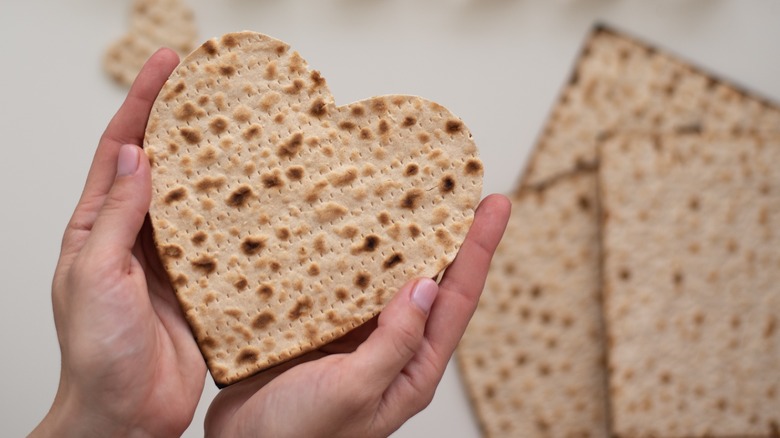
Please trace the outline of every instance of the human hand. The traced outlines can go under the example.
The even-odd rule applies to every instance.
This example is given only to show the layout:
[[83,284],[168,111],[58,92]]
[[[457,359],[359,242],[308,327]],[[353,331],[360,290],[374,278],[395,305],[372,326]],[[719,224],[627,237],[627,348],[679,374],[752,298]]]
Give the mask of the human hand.
[[431,279],[419,279],[405,285],[375,320],[336,342],[293,361],[268,370],[222,390],[211,404],[205,422],[206,436],[213,437],[372,437],[387,436],[430,403],[448,362],[476,307],[493,253],[503,233],[509,215],[510,203],[504,196],[494,195],[485,199],[477,210],[473,224],[458,254],[438,285]]
[[151,178],[148,160],[140,148],[151,107],[164,82],[178,62],[177,54],[169,50],[160,50],[149,60],[135,82],[124,103],[109,124],[100,141],[80,200],[65,231],[52,287],[53,310],[62,360],[59,387],[51,410],[30,436],[179,436],[190,423],[203,388],[206,367],[157,256],[149,223],[145,219],[151,200]]

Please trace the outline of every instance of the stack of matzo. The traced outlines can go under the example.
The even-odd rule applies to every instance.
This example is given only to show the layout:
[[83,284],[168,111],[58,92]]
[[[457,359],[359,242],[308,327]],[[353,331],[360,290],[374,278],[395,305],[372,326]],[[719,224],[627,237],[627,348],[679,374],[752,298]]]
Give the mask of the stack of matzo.
[[219,384],[229,384],[258,371],[321,346],[376,315],[404,282],[416,277],[433,277],[452,261],[468,231],[481,193],[483,168],[467,126],[444,107],[416,96],[382,96],[344,106],[336,106],[323,77],[283,42],[251,31],[211,39],[181,62],[162,89],[151,113],[144,144],[152,165],[154,192],[150,213],[162,259],[213,376]]
[[[495,257],[481,304],[458,350],[462,374],[486,436],[643,436],[666,437],[701,436],[772,436],[780,423],[780,337],[775,334],[780,308],[780,283],[770,281],[780,267],[779,246],[772,229],[780,214],[780,173],[770,165],[780,156],[780,109],[739,90],[663,52],[614,31],[599,27],[590,37],[536,147],[514,204],[512,221]],[[599,302],[602,276],[608,287],[606,302]],[[567,324],[563,318],[574,313],[577,324]],[[599,152],[610,168],[599,168]],[[651,169],[641,167],[650,160],[659,164]],[[609,219],[602,227],[597,210]]]

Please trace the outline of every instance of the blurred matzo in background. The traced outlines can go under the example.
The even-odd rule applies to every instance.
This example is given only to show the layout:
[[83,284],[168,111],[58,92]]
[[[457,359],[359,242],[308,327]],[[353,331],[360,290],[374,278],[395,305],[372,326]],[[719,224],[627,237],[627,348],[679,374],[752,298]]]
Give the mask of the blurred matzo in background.
[[[780,266],[780,258],[771,225],[780,213],[780,169],[760,164],[778,154],[779,107],[622,32],[600,25],[588,36],[570,78],[551,113],[515,195],[512,219],[494,260],[482,300],[458,350],[460,370],[485,436],[592,437],[777,436],[780,422],[780,374],[771,365],[780,363],[780,336],[775,315],[780,314],[780,286],[770,277]],[[731,252],[701,244],[696,251],[681,251],[681,235],[694,216],[700,234],[734,233]],[[702,281],[718,266],[732,266],[731,281]],[[598,156],[604,143],[620,142],[609,150],[610,178],[606,178]],[[675,165],[642,171],[641,164],[661,160],[658,156],[679,159]],[[680,192],[689,194],[702,191],[698,203],[671,206]],[[688,282],[670,272],[683,265],[696,270],[684,274]],[[637,260],[631,273],[617,267],[633,256]],[[729,319],[739,330],[722,340]],[[719,201],[747,211],[722,211]],[[627,155],[613,151],[637,147],[641,150]],[[631,285],[635,276],[654,283]],[[709,179],[726,179],[721,185],[701,183]],[[627,210],[619,223],[614,223],[614,213]],[[641,145],[656,144],[655,156]],[[685,159],[695,148],[703,157]],[[713,167],[702,166],[701,159],[719,163]],[[667,358],[667,346],[680,355]],[[751,276],[763,269],[762,280]],[[605,206],[604,193],[613,193]],[[681,335],[695,329],[696,336]],[[602,294],[605,278],[608,294]]]
[[109,46],[106,51],[103,61],[104,69],[117,83],[130,86],[148,58],[161,47],[167,47],[177,52],[180,57],[184,57],[197,47],[198,37],[194,13],[184,0],[134,0],[130,12],[128,32]]

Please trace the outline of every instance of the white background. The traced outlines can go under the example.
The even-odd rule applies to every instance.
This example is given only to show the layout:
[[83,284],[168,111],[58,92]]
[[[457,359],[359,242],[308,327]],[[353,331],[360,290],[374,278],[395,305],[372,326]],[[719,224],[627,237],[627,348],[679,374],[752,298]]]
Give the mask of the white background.
[[[582,40],[596,20],[611,23],[686,58],[775,101],[780,101],[780,1],[678,0],[674,1],[570,0],[188,0],[196,14],[201,40],[238,30],[255,30],[286,41],[324,75],[339,104],[387,93],[417,94],[443,104],[464,119],[473,133],[486,166],[485,193],[509,191],[515,186],[534,142],[578,52]],[[57,388],[59,355],[51,312],[50,281],[58,255],[61,234],[80,193],[98,137],[123,98],[126,90],[113,84],[101,71],[101,56],[106,46],[125,32],[130,2],[97,0],[3,0],[0,9],[0,132],[3,138],[0,147],[0,271],[3,281],[0,297],[0,428],[3,436],[23,436],[45,415]],[[473,437],[479,435],[454,366],[450,366],[431,406],[394,434],[398,437]],[[202,416],[216,390],[208,379],[203,399],[187,436],[202,436]]]

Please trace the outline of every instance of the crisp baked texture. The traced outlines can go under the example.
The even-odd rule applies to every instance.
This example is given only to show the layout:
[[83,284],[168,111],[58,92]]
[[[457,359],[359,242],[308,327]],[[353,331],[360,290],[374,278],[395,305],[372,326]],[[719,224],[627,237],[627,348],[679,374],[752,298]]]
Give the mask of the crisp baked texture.
[[[565,255],[578,250],[590,254],[599,254],[599,236],[567,244],[539,238],[535,252],[516,247],[517,256],[506,256],[505,249],[527,244],[529,237],[543,229],[550,233],[578,230],[598,236],[599,222],[597,215],[568,213],[572,193],[597,184],[598,145],[626,131],[649,134],[680,135],[747,134],[755,131],[780,132],[780,111],[777,106],[712,75],[675,56],[606,26],[597,26],[587,39],[576,62],[569,82],[562,91],[538,140],[517,192],[526,194],[514,199],[513,217],[497,254],[480,306],[458,351],[464,381],[486,436],[585,436],[586,430],[564,431],[563,427],[577,415],[566,411],[554,419],[562,425],[550,426],[543,415],[529,416],[526,406],[537,401],[538,392],[527,395],[527,386],[518,390],[514,378],[505,381],[501,376],[530,375],[525,367],[506,358],[513,347],[504,344],[506,339],[526,339],[532,335],[539,338],[558,336],[555,325],[536,326],[532,333],[525,329],[532,323],[521,318],[531,311],[522,295],[514,296],[508,291],[510,283],[545,282],[568,286],[560,289],[561,309],[567,309],[581,298],[582,291],[600,289],[602,267],[598,260],[576,266],[577,270],[565,271],[562,265],[568,261],[551,259],[546,255],[553,247]],[[589,407],[606,403],[606,370],[602,368],[568,378],[569,384],[593,391]],[[603,325],[603,309],[597,307],[579,316],[584,322],[565,335],[572,339],[587,339],[589,328]],[[536,190],[544,194],[545,208],[531,209],[527,197]],[[572,406],[572,400],[552,401],[537,409],[561,409]],[[597,420],[580,424],[596,425],[588,434],[593,437],[610,435],[611,431],[596,429],[601,423]],[[582,344],[582,350],[593,352],[604,346],[604,340]],[[500,267],[508,257],[519,273],[510,273]],[[566,217],[565,227],[550,232],[556,218]],[[491,318],[505,322],[501,328],[490,328]],[[541,419],[536,431],[527,428],[536,418]],[[549,379],[541,380],[534,387],[545,388]],[[602,375],[602,389],[597,388],[598,373]],[[615,410],[626,409],[619,398]],[[598,196],[594,196],[594,209],[599,207]],[[569,360],[576,360],[578,355],[569,353]],[[573,186],[572,174],[576,174],[577,186]],[[495,331],[495,336],[484,335],[489,330]],[[515,226],[528,228],[517,232]]]
[[223,386],[318,347],[377,315],[404,282],[415,277],[434,277],[452,261],[466,235],[481,195],[483,168],[470,133],[464,123],[441,105],[414,96],[383,96],[337,107],[322,76],[283,42],[254,32],[239,32],[209,40],[185,59],[169,78],[154,105],[146,131],[145,148],[152,164],[154,194],[150,211],[159,252],[214,379]]
[[616,131],[631,130],[662,132],[738,131],[756,129],[780,130],[780,109],[775,105],[720,79],[666,51],[660,50],[626,34],[605,26],[597,26],[585,41],[570,78],[549,116],[522,179],[523,185],[536,185],[577,168],[595,163],[598,141]]
[[523,189],[513,197],[512,215],[503,238],[494,256],[487,280],[485,292],[457,350],[457,357],[463,377],[485,437],[607,437],[606,375],[600,299],[598,213],[597,189],[593,169],[568,175],[555,183],[540,189]]
[[604,213],[603,234],[604,278],[613,433],[621,437],[772,437],[780,434],[780,280],[780,170],[780,133],[623,134],[605,141],[601,149],[600,192]]
[[117,82],[124,85],[131,85],[144,63],[154,52],[163,47],[167,47],[175,51],[182,57],[188,54],[197,46],[198,40],[194,14],[191,8],[182,0],[135,0],[131,8],[128,32],[108,47],[104,55],[103,62],[104,70]]

